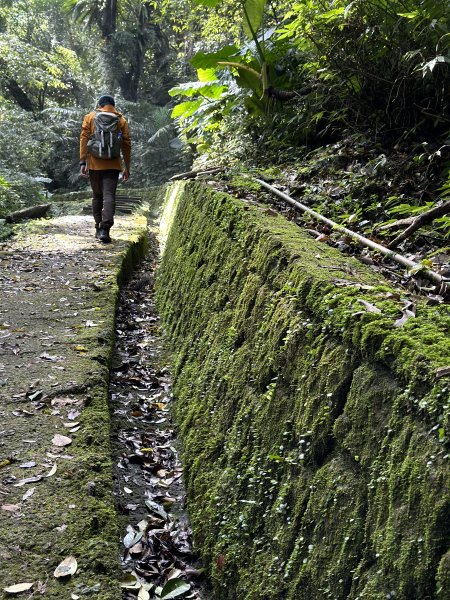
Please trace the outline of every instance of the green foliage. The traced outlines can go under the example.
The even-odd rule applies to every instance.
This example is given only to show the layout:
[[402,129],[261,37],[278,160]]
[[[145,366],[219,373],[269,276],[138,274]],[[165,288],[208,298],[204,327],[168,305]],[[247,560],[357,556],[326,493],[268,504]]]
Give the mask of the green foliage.
[[[189,131],[192,126],[201,138],[200,150],[209,151],[210,145],[203,120],[210,121],[213,110],[216,122],[230,117],[236,105],[246,110],[240,113],[247,127],[259,138],[263,135],[269,143],[276,144],[278,139],[295,146],[338,135],[344,130],[370,130],[377,135],[407,139],[440,137],[443,141],[448,131],[448,102],[450,87],[450,20],[447,0],[421,2],[419,8],[414,0],[357,0],[349,4],[346,0],[299,0],[291,4],[280,2],[274,7],[259,0],[240,2],[242,35],[234,46],[223,45],[208,53],[201,50],[191,61],[195,68],[215,68],[218,80],[224,80],[223,69],[229,70],[227,80],[233,82],[223,94],[222,103],[212,108],[198,93],[194,104],[186,104],[173,113]],[[200,1],[212,15],[226,2]],[[279,94],[278,90],[298,90],[289,96]],[[193,83],[190,88],[194,94],[195,88]]]
[[28,112],[11,108],[0,102],[0,218],[13,211],[38,203],[42,200],[40,193],[42,186],[36,178],[43,175],[41,167],[48,151],[47,143],[50,133],[41,123],[35,120]]
[[[181,144],[167,108],[162,107],[168,100],[167,89],[174,84],[171,72],[169,37],[163,29],[162,13],[169,9],[170,1],[158,8],[147,1],[135,0],[118,2],[118,11],[114,14],[109,13],[115,3],[92,0],[19,0],[3,3],[0,11],[0,215],[41,201],[42,178],[52,179],[51,188],[77,189],[86,185],[79,175],[79,137],[83,116],[95,107],[97,98],[106,91],[115,94],[118,108],[124,110],[130,122],[134,147],[132,173],[135,186],[165,181],[171,175],[187,166]],[[122,94],[118,93],[119,88],[126,91]]]
[[153,185],[164,183],[171,176],[188,168],[188,157],[181,152],[182,144],[177,135],[177,131],[171,118],[169,108],[159,107],[147,102],[130,103],[122,100],[119,105],[124,108],[124,113],[129,122],[133,142],[132,159],[132,172],[133,184],[138,186]]
[[76,48],[71,48],[73,39],[61,16],[60,8],[61,2],[52,3],[48,0],[35,0],[31,2],[16,1],[11,7],[0,8],[0,17],[3,23],[3,31],[0,40],[0,88],[6,96],[26,110],[31,111],[43,110],[47,105],[66,103],[74,92],[74,81],[82,78],[82,64]]

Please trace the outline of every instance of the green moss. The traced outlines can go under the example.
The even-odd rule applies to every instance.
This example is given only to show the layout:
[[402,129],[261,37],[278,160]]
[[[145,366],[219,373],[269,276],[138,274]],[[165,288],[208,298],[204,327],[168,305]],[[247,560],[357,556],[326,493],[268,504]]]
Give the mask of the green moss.
[[252,178],[239,175],[234,175],[227,184],[232,188],[238,190],[244,190],[248,192],[259,192],[261,189],[261,185],[252,180]]
[[[416,319],[411,319],[401,328],[394,327],[403,307],[384,280],[355,261],[317,243],[285,219],[267,215],[262,207],[245,205],[205,186],[184,184],[168,187],[164,227],[165,249],[157,283],[158,301],[173,348],[177,423],[183,438],[185,472],[194,537],[214,584],[216,599],[235,597],[242,600],[296,599],[380,599],[394,591],[398,600],[432,598],[447,577],[444,560],[449,477],[445,447],[449,403],[446,382],[435,378],[436,368],[450,363],[449,308],[418,305]],[[374,304],[382,313],[366,310]]]

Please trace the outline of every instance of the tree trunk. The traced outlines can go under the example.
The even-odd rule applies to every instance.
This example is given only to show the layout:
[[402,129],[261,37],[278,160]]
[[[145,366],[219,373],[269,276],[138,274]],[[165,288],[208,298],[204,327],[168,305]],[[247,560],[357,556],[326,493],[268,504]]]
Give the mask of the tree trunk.
[[23,109],[29,112],[34,112],[34,108],[32,102],[28,96],[19,85],[17,81],[11,78],[6,81],[6,87],[15,102]]
[[102,27],[102,38],[109,40],[112,34],[116,31],[117,15],[117,0],[106,0],[105,5],[103,10]]
[[136,35],[134,46],[133,58],[128,70],[117,78],[123,96],[127,101],[136,102],[138,98],[138,94],[139,86],[143,71],[145,54],[148,46],[148,36],[147,31],[149,22],[150,10],[148,3],[144,3],[141,7],[139,18],[139,29]]

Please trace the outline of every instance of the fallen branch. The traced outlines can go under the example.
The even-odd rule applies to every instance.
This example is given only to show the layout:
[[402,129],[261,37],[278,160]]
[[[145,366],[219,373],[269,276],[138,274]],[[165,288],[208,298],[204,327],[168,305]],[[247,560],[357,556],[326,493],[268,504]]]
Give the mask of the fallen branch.
[[39,205],[17,211],[10,214],[5,217],[5,221],[8,223],[17,223],[24,220],[31,219],[35,219],[39,218],[44,217],[50,208],[52,204],[45,204],[43,205]]
[[375,227],[374,230],[375,232],[383,231],[398,230],[404,227],[412,224],[417,217],[415,216],[402,219],[380,226]]
[[194,170],[187,172],[174,175],[168,180],[173,181],[185,179],[191,179],[195,178],[200,175],[207,175],[216,173],[222,171],[223,169],[219,167],[213,168],[206,170]]
[[395,248],[403,241],[409,237],[420,228],[430,223],[435,219],[450,213],[450,200],[433,208],[417,216],[410,221],[409,219],[402,220],[404,224],[410,224],[407,228],[393,240],[388,244],[388,248]]
[[345,227],[340,225],[308,207],[260,179],[255,179],[260,185],[281,198],[298,209],[311,215],[316,219],[329,225],[336,231],[344,233],[357,241],[362,245],[372,249],[400,264],[419,273],[428,279],[439,285],[446,285],[446,279],[437,273],[429,269],[424,269],[420,264],[405,257]]

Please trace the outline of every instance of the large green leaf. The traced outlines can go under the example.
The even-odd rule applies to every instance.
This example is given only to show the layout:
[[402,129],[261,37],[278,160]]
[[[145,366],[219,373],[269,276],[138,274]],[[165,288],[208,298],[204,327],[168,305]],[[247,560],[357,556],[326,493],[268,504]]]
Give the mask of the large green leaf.
[[216,82],[217,80],[217,76],[214,68],[210,68],[208,69],[198,69],[197,71],[197,75],[200,82]]
[[244,24],[244,32],[248,38],[253,39],[261,25],[263,18],[266,0],[246,0],[243,5],[244,13],[243,26]]
[[202,98],[198,100],[185,102],[179,104],[175,106],[171,114],[172,118],[180,118],[181,120],[189,117],[193,115],[198,109],[202,104],[204,100]]
[[200,81],[181,84],[169,90],[169,94],[172,96],[180,96],[191,97],[195,95],[201,95],[208,98],[217,99],[228,87],[220,84],[217,81],[207,82]]
[[208,69],[216,67],[219,61],[227,60],[233,57],[233,60],[239,61],[242,58],[238,57],[239,50],[236,46],[230,45],[223,48],[216,52],[208,53],[198,52],[190,61],[193,66],[198,69]]

